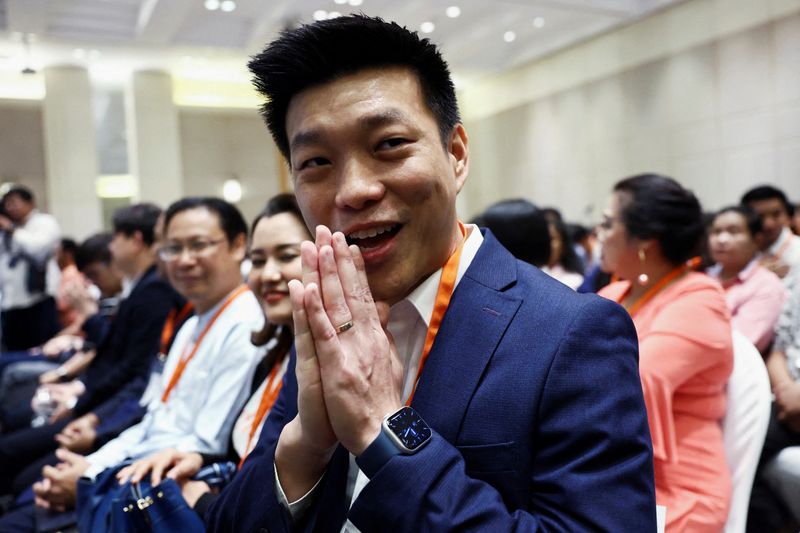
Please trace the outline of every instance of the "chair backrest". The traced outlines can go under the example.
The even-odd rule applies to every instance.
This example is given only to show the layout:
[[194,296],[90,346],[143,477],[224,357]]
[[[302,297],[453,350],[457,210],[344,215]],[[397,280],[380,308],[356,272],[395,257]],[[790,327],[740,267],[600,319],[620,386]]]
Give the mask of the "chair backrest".
[[733,330],[734,356],[734,367],[727,386],[727,409],[723,424],[724,445],[732,479],[732,494],[729,514],[724,531],[728,533],[744,533],[746,524],[749,500],[756,469],[764,442],[769,421],[772,397],[769,379],[763,359],[757,349],[742,333]]

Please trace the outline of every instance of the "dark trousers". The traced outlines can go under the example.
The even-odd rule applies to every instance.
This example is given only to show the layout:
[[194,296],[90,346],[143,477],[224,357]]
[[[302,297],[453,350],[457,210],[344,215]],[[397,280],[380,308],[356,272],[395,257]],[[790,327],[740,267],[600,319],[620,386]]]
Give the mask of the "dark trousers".
[[[41,466],[41,461],[59,446],[53,438],[71,421],[68,419],[36,428],[28,428],[16,431],[0,437],[0,494],[18,493],[23,490],[38,478],[38,472],[35,467],[30,467],[35,463]],[[18,479],[22,473],[25,479]]]
[[765,441],[755,478],[748,512],[747,533],[769,533],[781,530],[785,525],[791,516],[780,497],[773,492],[762,476],[764,466],[782,450],[788,447],[800,445],[800,434],[793,431],[777,419],[778,410],[773,403],[772,411]]
[[42,344],[57,334],[60,330],[55,298],[49,297],[29,307],[11,309],[0,312],[0,324],[2,324],[2,341],[7,351],[25,350]]

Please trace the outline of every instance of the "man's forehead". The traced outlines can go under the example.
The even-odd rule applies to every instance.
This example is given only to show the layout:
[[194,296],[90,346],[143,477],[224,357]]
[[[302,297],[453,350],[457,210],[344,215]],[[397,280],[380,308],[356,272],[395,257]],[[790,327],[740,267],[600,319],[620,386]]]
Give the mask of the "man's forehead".
[[777,211],[781,212],[785,211],[783,202],[778,198],[768,198],[761,200],[755,200],[750,204],[753,209],[759,212],[770,213]]
[[172,217],[167,228],[166,236],[169,238],[174,234],[207,234],[216,229],[222,230],[218,215],[204,207],[198,207],[181,211]]

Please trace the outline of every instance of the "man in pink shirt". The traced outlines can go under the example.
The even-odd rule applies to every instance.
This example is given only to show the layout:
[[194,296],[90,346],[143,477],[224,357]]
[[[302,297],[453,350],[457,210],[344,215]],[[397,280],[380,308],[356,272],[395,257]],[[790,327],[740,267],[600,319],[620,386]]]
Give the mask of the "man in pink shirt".
[[709,249],[715,264],[707,272],[719,280],[725,290],[727,303],[732,315],[733,326],[744,334],[764,354],[773,339],[775,325],[786,296],[786,290],[780,279],[756,260],[759,249],[759,239],[763,238],[761,218],[754,210],[746,206],[732,206],[721,209],[714,217],[709,232]]

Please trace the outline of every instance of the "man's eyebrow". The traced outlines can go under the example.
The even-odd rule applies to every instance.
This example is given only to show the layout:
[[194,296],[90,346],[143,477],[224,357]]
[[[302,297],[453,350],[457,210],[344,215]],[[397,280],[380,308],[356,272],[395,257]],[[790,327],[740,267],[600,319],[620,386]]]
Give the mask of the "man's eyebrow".
[[[361,117],[357,120],[359,127],[366,129],[371,128],[376,128],[398,123],[408,124],[412,124],[407,115],[398,109],[390,108],[390,109],[368,114]],[[314,128],[299,132],[293,136],[290,142],[290,150],[294,151],[300,148],[322,142],[324,136],[322,128]]]

